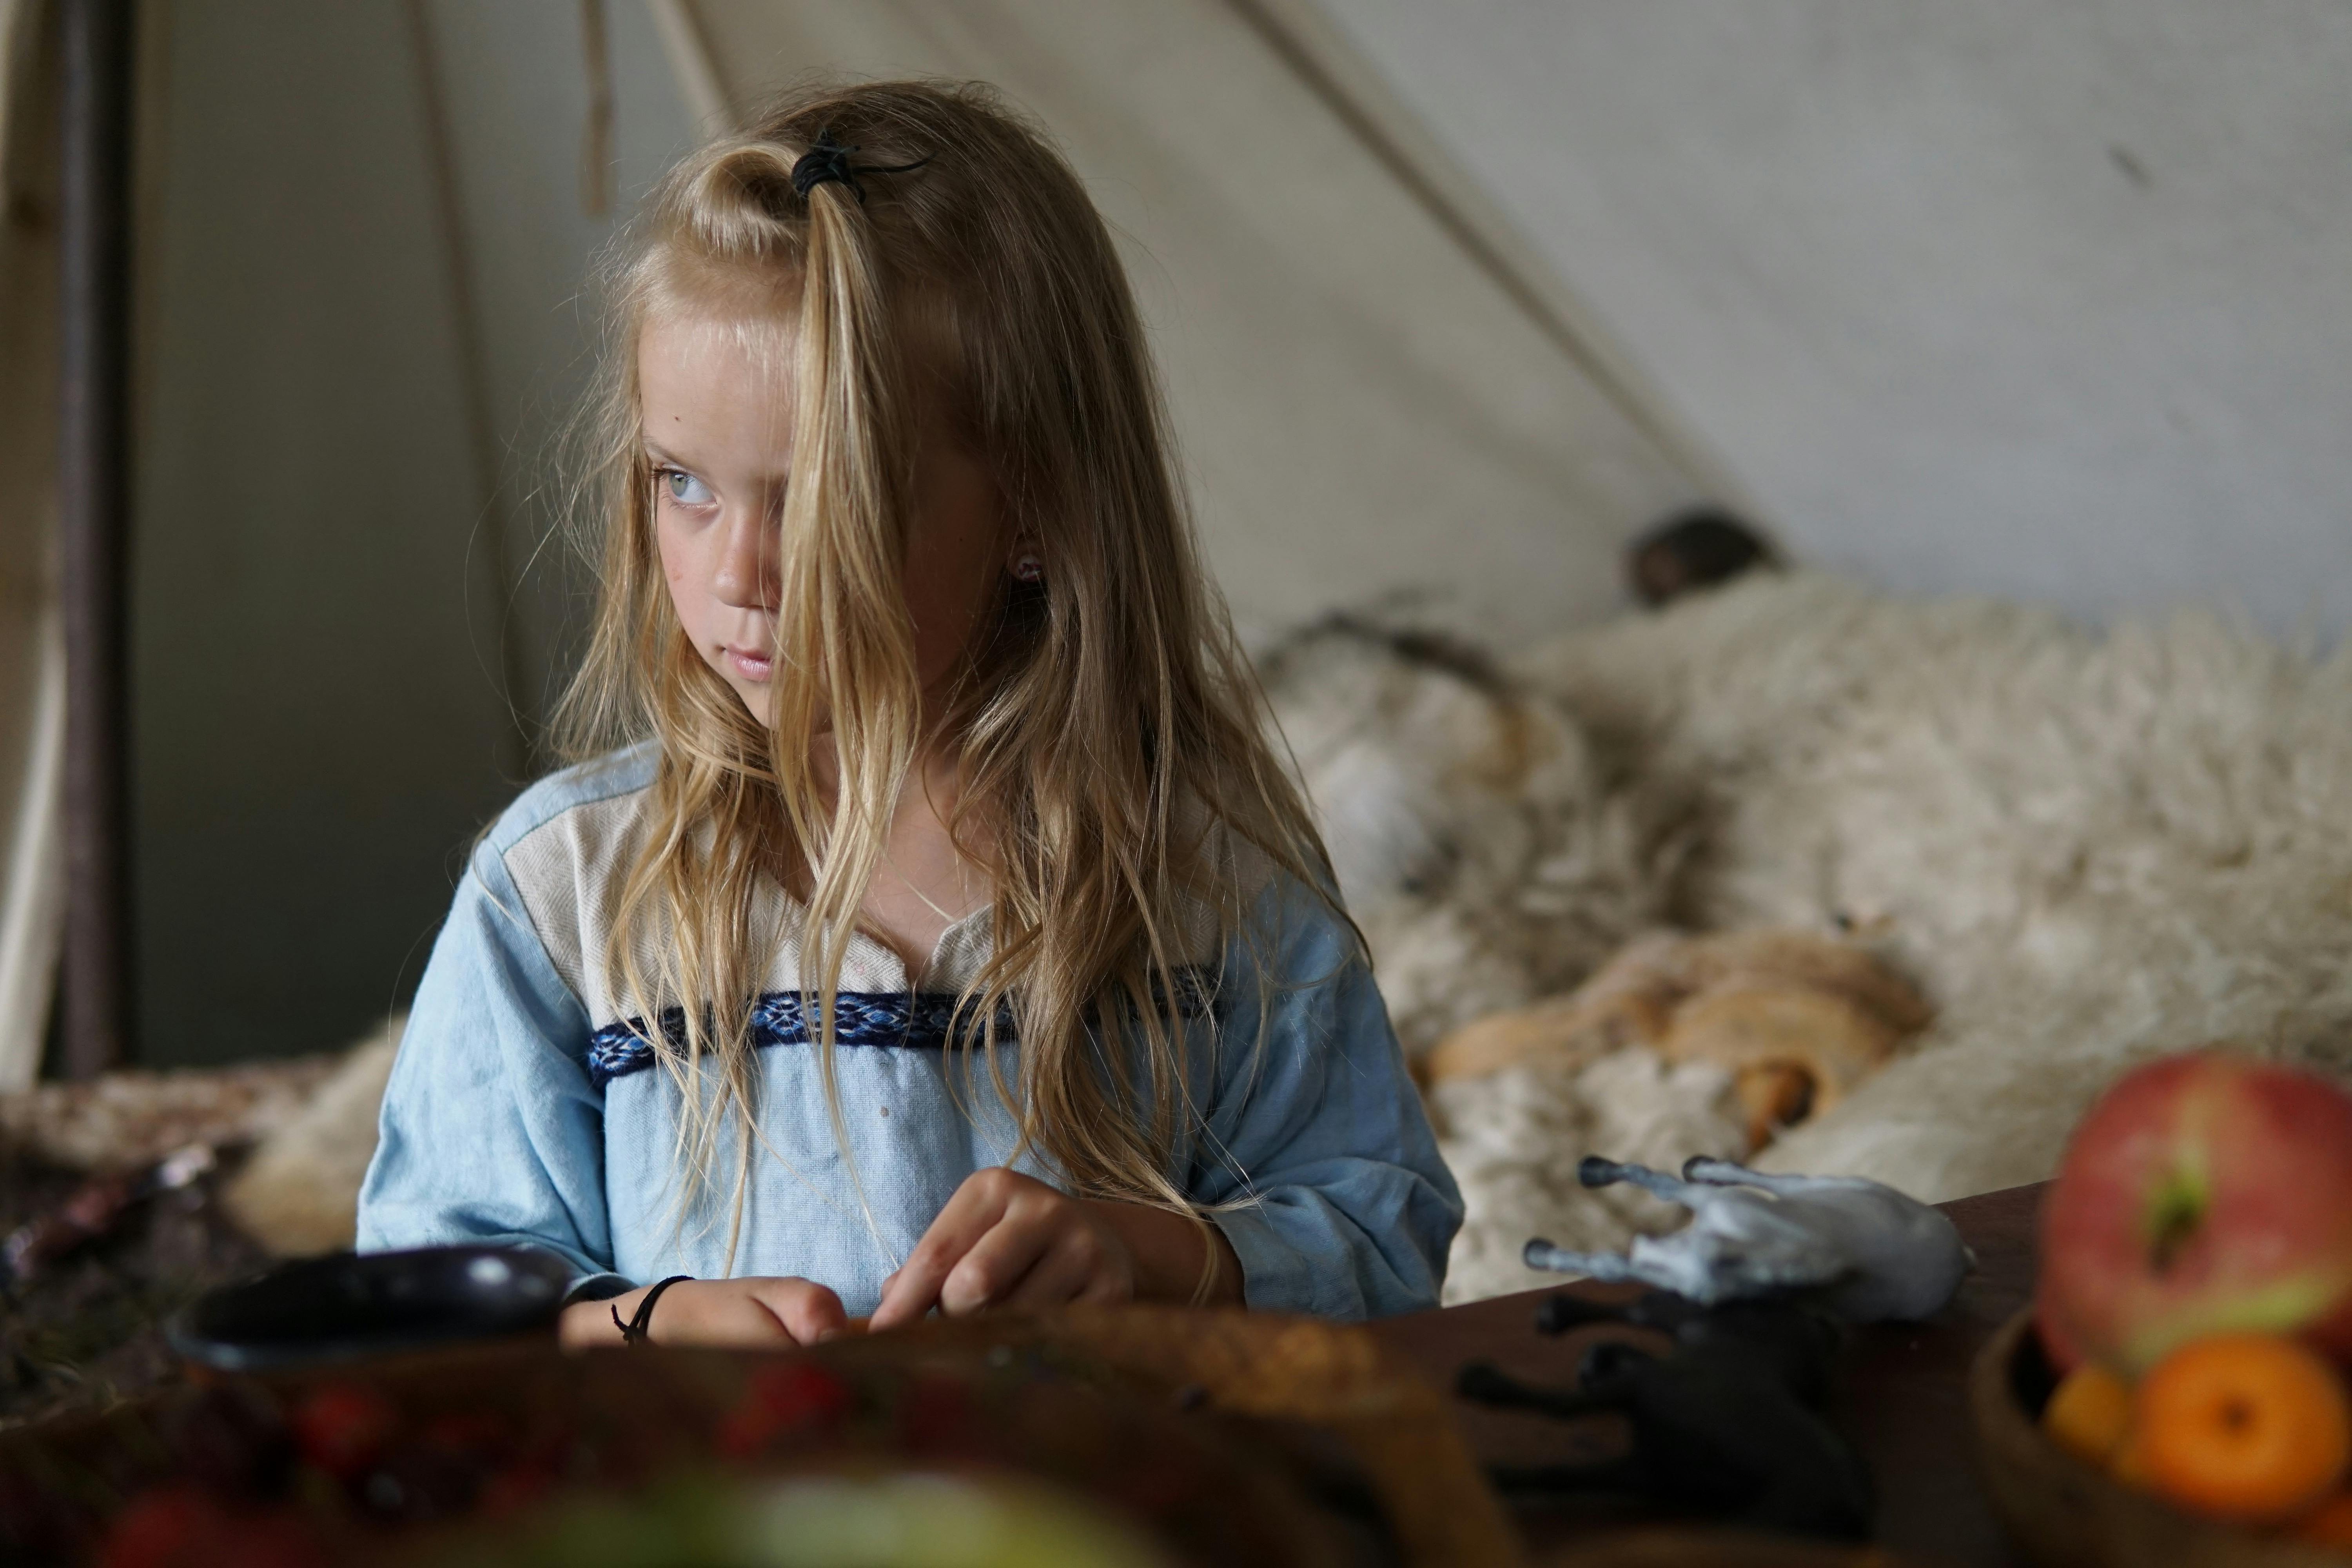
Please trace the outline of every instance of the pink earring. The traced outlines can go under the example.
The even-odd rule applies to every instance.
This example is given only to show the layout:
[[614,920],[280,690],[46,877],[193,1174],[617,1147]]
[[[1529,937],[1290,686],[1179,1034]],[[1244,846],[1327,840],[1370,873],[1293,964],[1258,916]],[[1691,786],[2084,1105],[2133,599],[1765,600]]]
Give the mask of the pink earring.
[[1016,558],[1012,567],[1012,574],[1017,581],[1033,584],[1042,581],[1044,574],[1042,562],[1034,554],[1025,553]]

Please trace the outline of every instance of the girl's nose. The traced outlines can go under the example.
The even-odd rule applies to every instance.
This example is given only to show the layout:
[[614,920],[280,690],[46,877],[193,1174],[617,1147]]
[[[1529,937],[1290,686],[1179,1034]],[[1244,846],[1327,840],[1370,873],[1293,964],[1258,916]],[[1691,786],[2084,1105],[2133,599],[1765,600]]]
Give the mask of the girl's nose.
[[777,528],[775,519],[760,509],[730,508],[720,524],[722,531],[712,585],[715,595],[730,607],[773,611],[778,595]]

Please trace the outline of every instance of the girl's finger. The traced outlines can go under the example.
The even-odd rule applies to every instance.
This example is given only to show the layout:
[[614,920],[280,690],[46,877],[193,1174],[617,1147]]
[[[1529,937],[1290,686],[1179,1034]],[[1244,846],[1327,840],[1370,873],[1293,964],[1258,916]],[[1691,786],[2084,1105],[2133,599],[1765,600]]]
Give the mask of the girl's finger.
[[719,1348],[797,1342],[777,1310],[765,1300],[747,1292],[733,1302],[724,1320],[711,1324],[712,1331],[705,1334],[698,1342]]
[[939,1292],[940,1310],[948,1316],[964,1315],[1005,1301],[1051,1251],[1062,1235],[1056,1229],[1024,1219],[1017,1211],[1005,1216],[973,1245],[948,1275]]
[[869,1331],[879,1332],[918,1321],[929,1312],[937,1300],[938,1281],[924,1282],[902,1270],[884,1294],[868,1320]]
[[681,1346],[730,1347],[789,1342],[789,1334],[772,1310],[755,1296],[750,1284],[740,1280],[691,1281],[675,1288],[658,1302],[653,1326],[656,1342]]
[[868,1327],[877,1332],[919,1320],[939,1303],[942,1286],[973,1245],[997,1223],[1010,1199],[1011,1190],[1003,1184],[982,1179],[992,1173],[984,1172],[966,1180],[939,1214],[907,1260],[891,1278]]
[[1065,1233],[1054,1243],[1011,1290],[999,1297],[994,1305],[1019,1310],[1044,1310],[1064,1306],[1081,1297],[1107,1269],[1100,1242],[1088,1231],[1076,1230]]
[[1097,1270],[1073,1300],[1077,1302],[1091,1305],[1123,1305],[1135,1300],[1136,1290],[1132,1272],[1118,1273],[1104,1269]]
[[761,1293],[764,1302],[797,1343],[814,1344],[846,1331],[848,1318],[837,1293],[825,1286],[803,1279],[793,1279],[775,1281],[775,1288]]

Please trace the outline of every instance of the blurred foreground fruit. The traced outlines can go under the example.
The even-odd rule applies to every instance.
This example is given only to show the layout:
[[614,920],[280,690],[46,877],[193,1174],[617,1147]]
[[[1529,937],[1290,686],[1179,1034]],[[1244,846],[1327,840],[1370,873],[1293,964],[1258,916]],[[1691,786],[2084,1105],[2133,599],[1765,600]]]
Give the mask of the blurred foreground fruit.
[[2134,1376],[2187,1341],[2228,1331],[2298,1334],[2342,1359],[2352,1358],[2352,1093],[2315,1073],[2213,1051],[2169,1058],[2133,1071],[2112,1087],[2078,1125],[2043,1205],[2036,1318],[2046,1350],[2062,1373],[2086,1361],[2104,1361]]
[[2315,1543],[2352,1550],[2352,1491],[2339,1492],[2301,1521],[2295,1532],[2298,1539]]
[[2155,1490],[2147,1463],[2146,1445],[2137,1432],[2131,1432],[2114,1455],[2110,1464],[2110,1474],[2118,1483],[2143,1491]]
[[2131,1432],[2135,1395],[2131,1386],[2111,1370],[2096,1363],[2088,1363],[2069,1373],[2057,1386],[2043,1412],[2043,1427],[2054,1442],[2087,1463],[2104,1468],[2111,1464]]
[[2274,1335],[2227,1334],[2200,1340],[2168,1355],[2138,1385],[2133,1440],[2151,1486],[2178,1505],[2220,1519],[2254,1523],[2284,1521],[2315,1506],[2339,1486],[2352,1464],[2352,1409],[2335,1370],[2305,1346]]
[[234,1510],[195,1486],[182,1484],[153,1489],[139,1496],[116,1520],[98,1554],[99,1568],[324,1568],[324,1554],[300,1521],[278,1512]]
[[397,1426],[397,1415],[382,1395],[362,1385],[329,1383],[310,1393],[293,1411],[289,1420],[303,1459],[340,1480],[348,1481],[367,1469],[380,1456]]

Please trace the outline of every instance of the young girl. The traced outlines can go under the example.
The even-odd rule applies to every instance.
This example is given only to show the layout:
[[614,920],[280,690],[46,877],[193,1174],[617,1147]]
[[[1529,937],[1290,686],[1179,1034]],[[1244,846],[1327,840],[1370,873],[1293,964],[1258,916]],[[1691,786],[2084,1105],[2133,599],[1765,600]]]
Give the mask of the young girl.
[[528,790],[478,845],[416,995],[359,1210],[362,1248],[496,1241],[548,1248],[578,1274],[560,1330],[567,1344],[622,1339],[625,1320],[663,1342],[812,1342],[868,1314],[877,1330],[940,1312],[1145,1298],[1218,1300],[1354,1318],[1433,1305],[1460,1209],[1303,804],[1262,737],[1256,689],[1194,559],[1137,311],[1105,226],[1062,159],[981,89],[888,83],[805,93],[686,161],[656,193],[640,248],[616,280],[617,326],[599,449],[604,488],[601,602],[565,715],[584,762]]

